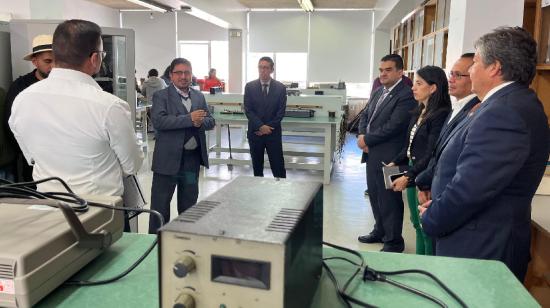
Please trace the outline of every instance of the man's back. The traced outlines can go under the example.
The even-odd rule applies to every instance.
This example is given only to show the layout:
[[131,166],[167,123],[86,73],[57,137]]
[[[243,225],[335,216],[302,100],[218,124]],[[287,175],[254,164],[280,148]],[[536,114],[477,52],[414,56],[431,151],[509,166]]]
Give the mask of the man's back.
[[[143,154],[137,144],[130,118],[129,108],[127,103],[108,93],[103,91],[91,77],[78,71],[67,69],[54,69],[49,78],[33,85],[16,98],[10,120],[10,124],[28,162],[34,163],[33,179],[37,180],[56,175],[66,181],[77,194],[93,194],[122,195],[122,173],[134,174],[138,171],[143,159]],[[39,185],[39,190],[52,191],[63,190],[61,185],[51,182]]]

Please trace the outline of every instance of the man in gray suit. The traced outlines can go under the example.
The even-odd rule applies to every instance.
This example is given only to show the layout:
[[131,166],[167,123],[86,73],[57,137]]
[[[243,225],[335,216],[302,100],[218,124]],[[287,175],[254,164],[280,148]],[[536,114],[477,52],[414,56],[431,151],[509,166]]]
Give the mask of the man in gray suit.
[[[156,130],[156,139],[152,165],[153,177],[151,197],[151,209],[158,211],[163,215],[165,222],[170,221],[170,204],[174,191],[177,185],[178,213],[181,213],[196,203],[198,196],[198,183],[200,164],[208,168],[208,161],[205,131],[213,128],[215,124],[214,118],[210,114],[203,94],[199,91],[190,88],[192,76],[192,66],[188,60],[181,58],[175,58],[170,65],[170,76],[172,84],[168,87],[155,93],[153,97],[153,105],[151,110],[153,124]],[[149,225],[149,233],[156,233],[159,227],[158,221],[151,219]]]
[[401,193],[386,189],[384,183],[382,168],[382,163],[389,163],[406,145],[407,131],[411,116],[411,111],[418,105],[414,99],[411,88],[402,82],[403,66],[403,60],[399,55],[391,54],[382,58],[379,67],[381,87],[371,95],[368,109],[363,114],[359,126],[358,147],[363,150],[363,163],[368,160],[367,179],[369,186],[369,198],[375,221],[374,229],[367,235],[359,236],[358,240],[363,243],[385,243],[381,251],[392,252],[402,252],[404,248],[404,241],[401,234],[402,230],[404,206]]

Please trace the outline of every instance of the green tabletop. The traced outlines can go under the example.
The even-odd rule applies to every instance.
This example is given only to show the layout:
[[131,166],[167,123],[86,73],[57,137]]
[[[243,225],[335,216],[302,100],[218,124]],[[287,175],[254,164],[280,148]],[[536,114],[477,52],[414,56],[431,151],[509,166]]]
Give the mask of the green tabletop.
[[[388,271],[414,268],[428,270],[439,278],[471,307],[539,307],[537,303],[504,265],[500,262],[490,261],[371,252],[362,252],[367,264],[375,269]],[[87,287],[62,286],[40,302],[36,307],[118,307],[158,307],[158,269],[156,249],[142,264],[124,278],[111,284]],[[123,237],[108,250],[77,274],[77,278],[95,280],[109,278],[125,269],[143,253],[155,237],[151,235],[125,233]],[[384,307],[437,307],[431,302],[390,285],[379,282],[363,282],[358,279],[350,287],[352,295],[373,305]],[[440,299],[450,307],[459,306],[447,294],[428,278],[415,274],[393,277],[393,279],[426,292]],[[326,308],[345,307],[339,302],[334,287],[324,273],[316,295],[312,307]],[[341,261],[328,261],[342,285],[354,269],[351,264]],[[327,248],[323,250],[325,256],[344,256],[354,260],[354,256]]]

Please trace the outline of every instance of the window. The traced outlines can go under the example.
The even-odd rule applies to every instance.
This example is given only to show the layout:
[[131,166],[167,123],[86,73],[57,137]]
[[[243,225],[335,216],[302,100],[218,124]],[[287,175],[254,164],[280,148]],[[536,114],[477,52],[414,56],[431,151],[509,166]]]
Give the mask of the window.
[[275,70],[272,77],[279,81],[287,83],[298,82],[300,88],[306,88],[307,66],[307,53],[248,53],[247,74],[247,82],[254,80],[258,78],[258,62],[261,57],[268,56],[274,60],[275,64]]
[[306,88],[307,68],[307,53],[276,53],[275,57],[276,57],[275,63],[276,63],[275,69],[276,73],[276,79],[282,82],[288,83],[295,82],[299,83],[299,88]]
[[189,60],[192,64],[194,76],[200,79],[204,79],[208,74],[210,68],[216,68],[217,77],[222,80],[226,81],[228,76],[228,41],[180,41],[180,56]]

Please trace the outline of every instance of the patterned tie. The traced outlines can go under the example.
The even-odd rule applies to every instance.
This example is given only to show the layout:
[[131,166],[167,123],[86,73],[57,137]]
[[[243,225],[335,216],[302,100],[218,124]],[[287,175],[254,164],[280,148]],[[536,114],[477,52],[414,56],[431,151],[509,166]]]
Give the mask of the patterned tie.
[[262,84],[262,93],[264,97],[266,97],[268,93],[267,94],[267,89],[268,85],[269,84],[266,83]]
[[389,90],[385,88],[384,89],[380,97],[376,103],[375,108],[369,120],[367,127],[367,132],[371,131],[370,130],[370,125],[375,115],[382,103],[388,94],[389,92]]

